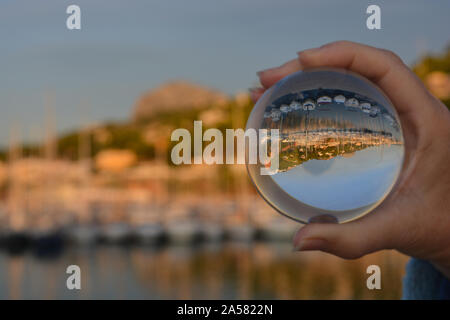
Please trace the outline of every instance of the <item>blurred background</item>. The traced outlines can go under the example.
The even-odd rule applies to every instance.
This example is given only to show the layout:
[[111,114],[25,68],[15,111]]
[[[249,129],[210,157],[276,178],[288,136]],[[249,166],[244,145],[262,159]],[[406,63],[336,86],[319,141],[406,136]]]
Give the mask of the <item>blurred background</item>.
[[[212,165],[173,166],[170,162],[171,132],[177,128],[193,129],[193,120],[202,120],[205,128],[244,128],[252,104],[246,90],[257,84],[255,72],[290,60],[300,50],[343,39],[390,49],[403,58],[436,96],[450,107],[450,26],[448,1],[376,1],[381,8],[381,30],[370,31],[366,27],[368,1],[260,1],[154,0],[148,1],[76,0],[81,9],[82,30],[70,31],[66,29],[66,9],[73,1],[42,0],[38,1],[4,0],[0,2],[0,106],[0,299],[176,298],[369,299],[395,299],[401,297],[401,282],[407,257],[394,252],[381,252],[353,261],[347,261],[319,253],[292,253],[291,238],[299,225],[280,216],[257,195],[242,165]],[[66,289],[66,266],[78,264],[82,271],[82,291],[73,292]],[[366,267],[372,264],[380,265],[382,272],[382,290],[369,291],[366,287]]]

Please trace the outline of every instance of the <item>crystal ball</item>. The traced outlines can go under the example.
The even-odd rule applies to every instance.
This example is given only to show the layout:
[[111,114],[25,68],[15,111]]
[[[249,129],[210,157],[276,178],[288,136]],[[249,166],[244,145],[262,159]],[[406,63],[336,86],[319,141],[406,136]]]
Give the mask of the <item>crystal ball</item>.
[[[385,94],[374,84],[361,76],[346,70],[336,69],[317,69],[297,72],[284,78],[267,90],[255,105],[249,117],[246,130],[251,129],[257,132],[258,155],[263,148],[266,153],[262,160],[254,162],[249,161],[249,142],[246,148],[246,162],[249,175],[260,195],[274,208],[282,214],[302,223],[317,222],[327,222],[344,223],[358,218],[370,212],[381,203],[393,188],[401,170],[404,156],[404,141],[400,122],[395,109]],[[275,169],[271,168],[273,163],[277,163]]]

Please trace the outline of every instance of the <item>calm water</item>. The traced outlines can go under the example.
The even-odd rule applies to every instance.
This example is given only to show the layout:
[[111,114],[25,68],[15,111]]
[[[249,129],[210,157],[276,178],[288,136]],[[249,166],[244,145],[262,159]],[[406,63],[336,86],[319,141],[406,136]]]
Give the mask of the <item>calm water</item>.
[[[31,252],[18,256],[12,256],[0,251],[0,299],[190,299],[247,299],[264,298],[287,299],[374,299],[399,298],[401,293],[401,282],[406,258],[394,252],[385,252],[371,255],[359,260],[351,261],[342,260],[322,253],[293,253],[289,243],[238,243],[221,244],[197,247],[179,246],[171,246],[159,249],[144,247],[99,246],[87,247],[70,247],[58,256],[40,260]],[[66,289],[66,267],[73,264],[80,265],[82,273],[82,290],[76,292]],[[372,264],[380,265],[382,272],[382,291],[371,291],[366,288],[366,267]]]

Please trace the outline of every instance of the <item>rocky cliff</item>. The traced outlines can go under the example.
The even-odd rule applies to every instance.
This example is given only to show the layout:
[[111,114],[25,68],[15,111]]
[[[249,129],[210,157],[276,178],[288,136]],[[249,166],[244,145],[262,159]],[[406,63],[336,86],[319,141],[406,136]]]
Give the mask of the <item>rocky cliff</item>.
[[132,117],[135,120],[140,120],[148,118],[155,114],[164,111],[170,111],[185,110],[188,108],[201,108],[207,106],[211,106],[225,104],[229,100],[227,96],[219,91],[205,87],[185,81],[174,81],[165,84],[144,94],[137,100]]

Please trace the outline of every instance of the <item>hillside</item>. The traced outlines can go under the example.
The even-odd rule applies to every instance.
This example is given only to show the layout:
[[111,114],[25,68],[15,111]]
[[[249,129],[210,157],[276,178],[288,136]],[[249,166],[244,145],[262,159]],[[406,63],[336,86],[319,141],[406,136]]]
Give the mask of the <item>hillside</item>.
[[132,120],[144,120],[149,118],[156,114],[163,112],[165,113],[170,112],[201,108],[209,106],[220,105],[225,105],[229,99],[226,95],[219,91],[185,81],[173,81],[165,84],[142,95],[137,101],[134,108],[132,116]]
[[[165,156],[169,159],[171,146],[174,144],[170,141],[171,132],[177,128],[185,128],[192,131],[194,120],[202,120],[205,127],[214,127],[222,130],[233,127],[231,115],[234,114],[234,125],[243,127],[248,116],[253,106],[247,93],[242,93],[235,96],[228,96],[222,92],[185,81],[175,81],[164,84],[157,88],[149,91],[139,97],[131,115],[131,119],[110,123],[103,123],[84,131],[76,130],[60,135],[57,140],[58,157],[66,159],[75,160],[79,158],[82,144],[89,146],[89,155],[95,157],[101,152],[109,150],[129,150],[136,156],[138,161],[146,161]],[[31,150],[31,153],[37,153],[37,150]]]

